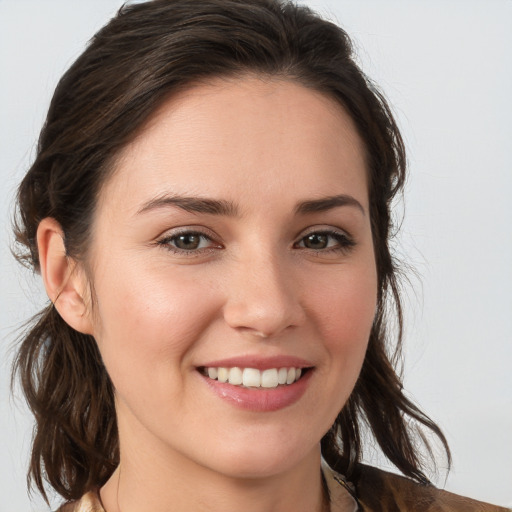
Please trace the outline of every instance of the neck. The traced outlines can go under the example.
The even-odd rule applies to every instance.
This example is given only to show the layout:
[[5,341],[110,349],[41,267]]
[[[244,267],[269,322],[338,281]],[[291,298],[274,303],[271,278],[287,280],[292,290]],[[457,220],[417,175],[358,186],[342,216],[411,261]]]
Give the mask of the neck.
[[323,512],[328,509],[321,482],[320,459],[313,453],[309,460],[302,461],[299,465],[278,475],[256,478],[236,478],[219,474],[202,467],[191,468],[189,464],[174,465],[164,468],[154,460],[149,467],[140,461],[135,464],[125,458],[101,491],[101,497],[107,512],[162,512],[172,510],[176,512],[238,512],[242,509],[246,512],[288,512],[292,510],[299,512]]

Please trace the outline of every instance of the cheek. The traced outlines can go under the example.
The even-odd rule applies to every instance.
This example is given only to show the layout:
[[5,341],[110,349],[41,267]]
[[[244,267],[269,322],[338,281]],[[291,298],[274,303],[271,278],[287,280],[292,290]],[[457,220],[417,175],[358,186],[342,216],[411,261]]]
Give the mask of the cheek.
[[330,358],[331,364],[354,382],[358,375],[363,361],[375,315],[377,295],[376,273],[373,265],[368,265],[360,271],[350,272],[340,268],[340,274],[318,284],[310,295],[310,311],[314,310],[315,322]]
[[353,390],[360,373],[366,352],[375,315],[377,294],[376,273],[371,260],[367,265],[347,266],[340,267],[335,271],[329,271],[330,276],[318,276],[308,295],[307,307],[324,354],[324,363],[318,367],[318,376],[321,383],[320,398],[316,400],[319,426],[315,432],[325,433],[331,426],[346,403]]
[[353,274],[342,275],[340,279],[332,278],[324,283],[321,288],[317,288],[311,298],[318,306],[319,324],[323,326],[323,330],[327,339],[334,339],[338,337],[356,342],[370,332],[376,308],[377,289],[375,272],[371,268],[364,272]]
[[185,278],[179,274],[167,275],[161,272],[131,272],[127,265],[121,278],[107,273],[95,282],[97,319],[95,334],[105,365],[116,388],[121,387],[124,380],[134,377],[134,373],[151,375],[153,382],[161,381],[163,385],[178,376],[186,367],[189,356],[199,335],[211,324],[219,309],[214,287],[203,287],[200,279],[194,280]]

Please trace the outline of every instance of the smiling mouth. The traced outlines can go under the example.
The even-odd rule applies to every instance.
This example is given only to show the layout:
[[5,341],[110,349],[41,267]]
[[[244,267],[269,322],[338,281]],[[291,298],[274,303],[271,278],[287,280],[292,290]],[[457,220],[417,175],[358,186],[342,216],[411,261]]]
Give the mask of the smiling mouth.
[[290,367],[272,368],[261,370],[253,368],[228,367],[198,367],[199,372],[210,379],[240,387],[268,389],[287,386],[295,383],[313,368],[302,368]]

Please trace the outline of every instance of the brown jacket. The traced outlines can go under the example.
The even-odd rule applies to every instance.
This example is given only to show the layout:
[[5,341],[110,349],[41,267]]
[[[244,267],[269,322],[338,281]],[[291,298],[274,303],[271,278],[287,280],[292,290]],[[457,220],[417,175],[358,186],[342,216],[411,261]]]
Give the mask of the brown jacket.
[[[349,483],[340,475],[324,467],[324,474],[329,492],[331,504],[331,512],[512,512],[512,509],[505,508],[462,497],[446,491],[440,490],[432,486],[424,486],[416,483],[409,479],[368,466],[360,465],[357,480]],[[105,512],[102,506],[97,492],[89,492],[79,500],[62,506],[58,512]]]
[[405,477],[390,473],[370,466],[360,465],[357,472],[357,479],[353,479],[351,483],[347,483],[341,475],[331,471],[324,471],[331,498],[331,512],[344,509],[336,506],[336,502],[344,500],[344,492],[351,494],[357,504],[354,510],[360,512],[512,512],[512,509],[496,506],[460,496],[437,488],[432,485],[421,485]]

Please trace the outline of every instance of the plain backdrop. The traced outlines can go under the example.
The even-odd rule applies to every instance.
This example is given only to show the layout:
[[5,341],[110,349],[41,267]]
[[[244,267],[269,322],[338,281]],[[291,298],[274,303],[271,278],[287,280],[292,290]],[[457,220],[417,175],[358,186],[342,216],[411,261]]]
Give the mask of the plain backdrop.
[[[379,84],[393,106],[408,148],[410,172],[404,201],[397,204],[397,220],[405,215],[395,250],[412,268],[406,290],[405,385],[409,395],[445,430],[453,452],[453,467],[447,479],[441,461],[437,484],[455,492],[512,507],[512,57],[512,0],[311,0],[306,3],[343,26],[353,38],[363,69]],[[31,435],[31,419],[22,400],[9,395],[9,372],[16,329],[46,301],[37,278],[18,267],[10,254],[10,222],[15,188],[33,158],[36,139],[57,79],[79,54],[90,37],[121,6],[120,0],[0,0],[0,406],[0,512],[22,512],[48,510],[39,498],[29,501],[24,483]],[[378,453],[369,449],[368,461],[385,465]]]

